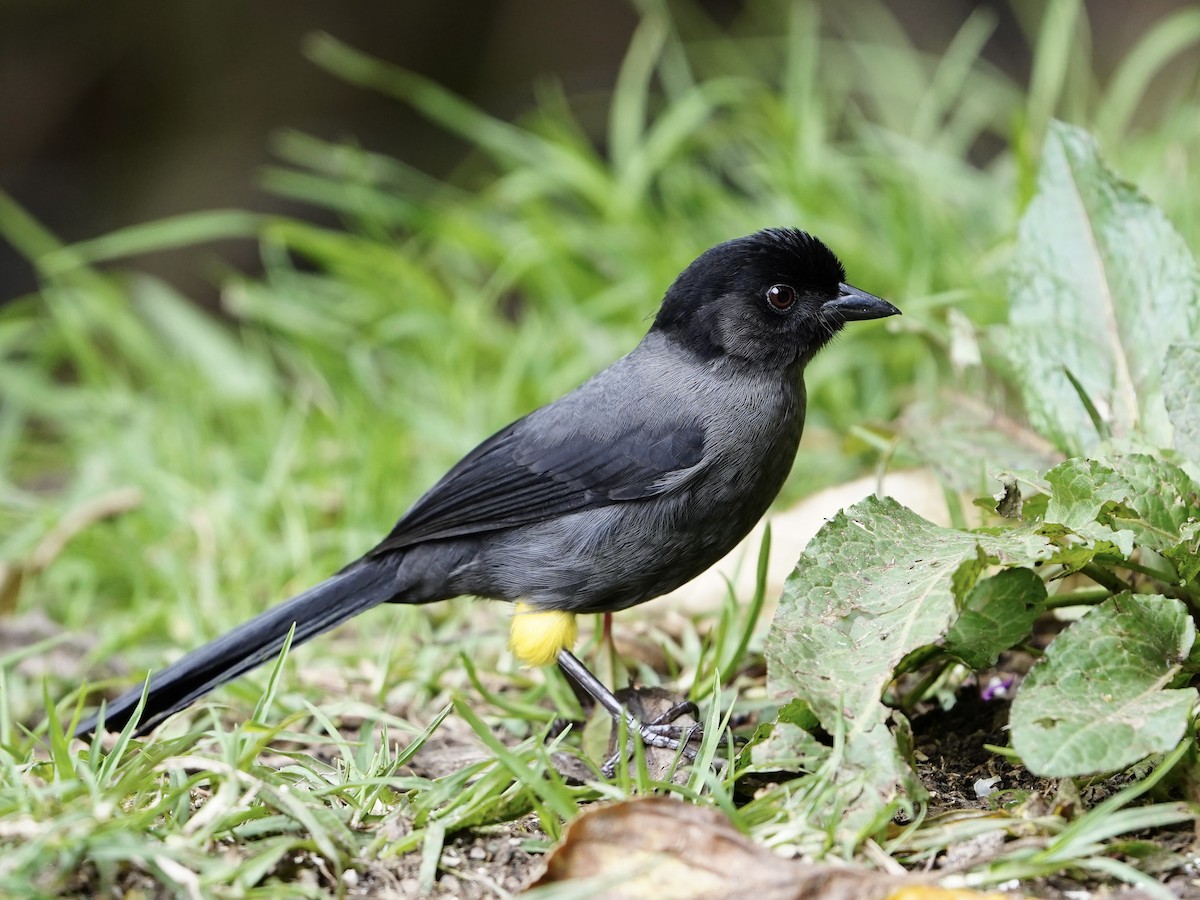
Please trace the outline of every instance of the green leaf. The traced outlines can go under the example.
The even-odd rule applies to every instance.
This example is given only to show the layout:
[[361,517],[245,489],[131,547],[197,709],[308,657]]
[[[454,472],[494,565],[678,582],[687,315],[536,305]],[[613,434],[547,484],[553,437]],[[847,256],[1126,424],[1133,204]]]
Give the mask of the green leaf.
[[1163,392],[1167,410],[1174,432],[1174,447],[1194,463],[1200,464],[1200,342],[1172,344],[1168,349],[1163,376]]
[[1069,459],[1048,472],[1045,479],[1053,489],[1044,521],[1065,526],[1095,544],[1107,541],[1113,543],[1121,554],[1128,556],[1136,544],[1162,552],[1175,550],[1186,537],[1184,528],[1200,517],[1200,487],[1180,466],[1147,454],[1127,453],[1113,455],[1104,460]]
[[1045,479],[1052,491],[1046,513],[1046,521],[1076,529],[1084,527],[1096,520],[1103,505],[1111,501],[1120,502],[1125,500],[1131,492],[1131,486],[1108,466],[1096,460],[1073,458],[1063,462],[1046,473]]
[[752,759],[756,769],[776,771],[788,771],[815,770],[829,755],[829,748],[817,740],[813,733],[821,725],[807,703],[796,698],[780,709],[775,721],[761,725],[751,750]]
[[1045,471],[1062,458],[1045,440],[1026,427],[1003,416],[993,406],[958,393],[943,392],[935,398],[919,401],[906,407],[899,424],[900,430],[919,459],[934,470],[943,482],[958,491],[980,493],[993,486],[988,474],[996,469]]
[[1122,508],[1114,509],[1109,519],[1114,528],[1132,530],[1136,543],[1161,552],[1178,546],[1185,526],[1200,517],[1200,486],[1180,467],[1168,461],[1146,454],[1120,454],[1108,461],[1132,489]]
[[1049,647],[1044,658],[1034,666],[1013,703],[1011,713],[1013,745],[1030,771],[1044,777],[1077,776],[1121,769],[1151,754],[1168,751],[1183,738],[1197,694],[1195,688],[1168,689],[1191,649],[1196,630],[1182,602],[1157,595],[1132,595],[1126,592],[1107,601],[1067,628]]
[[1188,248],[1166,217],[1133,187],[1119,180],[1101,162],[1094,140],[1079,129],[1055,121],[1047,136],[1035,195],[1021,221],[1011,277],[1010,323],[1005,347],[1034,427],[1063,451],[1074,456],[1096,447],[1101,437],[1071,379],[1075,379],[1113,437],[1142,437],[1160,446],[1170,445],[1171,431],[1160,385],[1168,340],[1188,340],[1200,335],[1200,277]]
[[[1071,458],[1047,472],[1045,478],[1052,491],[1045,515],[1045,522],[1064,526],[1091,543],[1109,542],[1116,546],[1120,553],[1127,556],[1133,551],[1133,535],[1129,533],[1119,534],[1099,519],[1105,504],[1123,503],[1133,491],[1131,485],[1110,467],[1097,460]],[[1090,557],[1082,563],[1090,562]]]
[[1174,547],[1164,551],[1163,555],[1170,560],[1175,566],[1181,582],[1188,583],[1195,582],[1200,575],[1200,521],[1193,521],[1184,526],[1181,530],[1179,543]]
[[999,654],[1017,644],[1029,634],[1046,601],[1047,593],[1043,581],[1028,568],[1020,567],[1005,570],[976,584],[967,596],[961,612],[946,637],[946,649],[972,668],[981,669],[995,664]]
[[[848,808],[868,817],[902,793],[918,797],[922,791],[888,728],[892,713],[880,700],[898,663],[912,651],[939,642],[958,614],[955,586],[964,591],[975,579],[984,559],[1004,565],[1028,565],[1055,552],[1050,540],[1026,527],[991,535],[939,527],[891,499],[870,498],[835,516],[813,539],[788,580],[767,639],[768,694],[782,703],[797,697],[807,701],[827,732],[846,734],[845,764],[838,773],[842,783],[861,785],[859,798],[847,800]],[[971,570],[955,579],[964,566]]]

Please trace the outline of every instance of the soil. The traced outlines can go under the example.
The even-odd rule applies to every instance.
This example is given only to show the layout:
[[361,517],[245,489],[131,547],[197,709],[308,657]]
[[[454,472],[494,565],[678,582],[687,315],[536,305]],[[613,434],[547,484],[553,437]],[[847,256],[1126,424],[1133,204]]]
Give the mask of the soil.
[[[952,708],[933,710],[912,719],[918,773],[930,794],[928,818],[959,811],[1022,808],[1030,815],[1073,812],[1072,805],[1093,806],[1131,780],[1131,775],[1075,786],[1037,778],[984,745],[1006,745],[1007,701],[982,699],[977,687],[964,687]],[[432,895],[474,898],[502,897],[534,882],[544,869],[543,856],[523,848],[533,839],[547,840],[535,817],[529,816],[485,831],[460,833],[448,840]],[[1140,850],[1150,856],[1132,862],[1141,868],[1163,866],[1157,875],[1175,895],[1186,900],[1200,900],[1200,869],[1190,863],[1196,836],[1190,828],[1138,836]],[[371,865],[364,871],[350,874],[344,879],[347,896],[419,897],[418,853]],[[1140,900],[1149,894],[1120,885],[1060,875],[1006,887],[1005,892],[1048,900],[1089,900],[1096,897]],[[935,860],[934,870],[962,870],[998,853],[1003,837],[952,846]],[[433,744],[429,758],[435,771],[443,752]],[[462,753],[462,745],[454,743],[454,756]]]
[[[1006,746],[1007,700],[984,698],[974,680],[961,688],[951,709],[933,709],[912,719],[916,768],[929,794],[928,819],[955,812],[1001,809],[1033,816],[1057,812],[1066,816],[1096,805],[1139,775],[1135,772],[1079,785],[1070,779],[1060,782],[1038,778],[986,745]],[[433,896],[500,897],[533,882],[545,868],[541,856],[519,848],[532,837],[544,838],[532,816],[480,833],[461,834],[449,841]],[[1144,871],[1154,871],[1175,895],[1186,900],[1200,900],[1200,869],[1193,863],[1196,835],[1190,827],[1131,836],[1138,839],[1139,859],[1126,860]],[[1055,900],[1088,900],[1092,898],[1147,899],[1148,893],[1113,882],[1099,883],[1081,876],[1059,875],[1005,887],[1013,894]],[[370,896],[415,897],[417,858],[415,854],[386,865],[377,864],[358,876]],[[999,837],[952,846],[936,859],[932,868],[949,872],[977,865],[1000,851],[1005,838]],[[1023,669],[1024,660],[1007,660],[1007,669]],[[654,694],[653,703],[670,705],[670,698]]]
[[[947,848],[922,869],[949,872],[976,866],[1012,846],[1011,841],[1032,840],[1017,833],[1021,818],[1057,814],[1067,817],[1094,806],[1143,772],[1087,782],[1042,780],[986,745],[1007,745],[1008,702],[994,690],[979,688],[989,676],[964,683],[947,708],[930,708],[911,717],[916,770],[930,795],[926,821],[954,813],[1002,810],[1014,821],[1014,834],[999,834]],[[337,875],[317,856],[303,853],[283,861],[272,874],[274,880],[308,888],[308,893],[379,898],[449,897],[494,898],[511,896],[537,880],[545,867],[541,849],[551,843],[533,814],[514,821],[449,835],[430,890],[419,852],[375,860]],[[1182,900],[1200,900],[1200,868],[1195,864],[1197,836],[1190,827],[1131,836],[1139,858],[1126,861],[1157,878]],[[411,773],[436,778],[490,756],[466,723],[451,715],[412,761]],[[1009,893],[1048,900],[1089,900],[1094,897],[1136,900],[1150,895],[1114,881],[1102,883],[1071,873],[1004,887]],[[146,872],[129,870],[118,884],[127,896],[160,897],[171,896]],[[669,708],[678,698],[656,689],[622,698],[632,708],[642,702],[644,718],[652,718],[651,710]],[[1026,668],[1028,660],[1010,657],[992,677],[992,681],[1009,682]],[[96,884],[95,872],[85,865],[66,889],[86,896]],[[352,732],[358,723],[348,721],[343,724]]]

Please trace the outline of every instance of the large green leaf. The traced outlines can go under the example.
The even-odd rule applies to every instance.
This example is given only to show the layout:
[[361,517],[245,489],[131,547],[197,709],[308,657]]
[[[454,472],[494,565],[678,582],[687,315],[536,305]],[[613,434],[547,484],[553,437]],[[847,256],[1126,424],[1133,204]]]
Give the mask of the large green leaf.
[[1096,552],[1131,555],[1136,547],[1148,548],[1162,554],[1173,563],[1182,582],[1190,582],[1200,574],[1200,559],[1197,555],[1197,538],[1200,533],[1200,485],[1182,468],[1168,461],[1143,453],[1119,453],[1100,459],[1068,459],[1045,475],[1052,492],[1045,515],[1046,524],[1066,526],[1087,543],[1065,550],[1056,561],[1068,563],[1070,554],[1078,556],[1081,564],[1089,561]]
[[834,517],[813,539],[788,580],[766,643],[769,695],[785,703],[796,697],[807,701],[826,731],[846,734],[845,759],[838,778],[863,787],[851,809],[868,815],[899,795],[918,796],[922,792],[889,729],[892,713],[881,700],[899,662],[912,651],[939,642],[958,615],[960,600],[972,588],[987,562],[1020,567],[1050,557],[1055,550],[1048,538],[1027,527],[996,534],[973,533],[937,526],[891,499],[869,498]]
[[1074,776],[1121,769],[1150,754],[1170,750],[1182,739],[1198,695],[1194,688],[1169,689],[1191,649],[1196,630],[1182,602],[1157,595],[1134,595],[1123,593],[1107,601],[1067,628],[1049,647],[1044,658],[1032,669],[1013,703],[1010,720],[1014,746],[1031,772],[1045,777]]
[[1104,437],[1143,437],[1158,446],[1171,446],[1172,435],[1162,394],[1162,375],[1169,343],[1200,337],[1200,277],[1188,248],[1166,217],[1132,186],[1120,181],[1102,164],[1094,140],[1081,130],[1056,121],[1048,132],[1035,195],[1020,223],[1011,279],[1010,326],[1006,338],[1007,352],[1035,428],[1072,456],[1090,451]]
[[1045,584],[1030,568],[1014,567],[978,582],[965,597],[960,614],[945,637],[946,649],[974,669],[982,669],[994,665],[1001,653],[1013,647],[1028,636],[1038,615],[1042,612],[1047,596]]
[[1171,344],[1164,367],[1163,390],[1166,406],[1174,432],[1174,447],[1193,463],[1200,465],[1200,342]]

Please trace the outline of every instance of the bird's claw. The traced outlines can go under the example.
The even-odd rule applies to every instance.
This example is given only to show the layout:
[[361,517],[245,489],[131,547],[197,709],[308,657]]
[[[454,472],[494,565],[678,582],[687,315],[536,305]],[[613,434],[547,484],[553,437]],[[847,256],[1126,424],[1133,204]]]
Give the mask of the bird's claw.
[[676,704],[656,717],[647,724],[651,726],[657,726],[666,723],[672,723],[684,715],[690,716],[695,720],[699,720],[700,716],[698,705],[689,700],[685,700]]
[[[694,720],[699,718],[699,708],[689,700],[675,705],[649,722],[631,722],[631,731],[635,729],[644,746],[676,752],[690,763],[697,758],[699,744],[703,736],[703,726],[698,722],[681,726],[672,723],[683,715],[690,715]],[[616,767],[624,754],[627,758],[632,749],[632,745],[627,745],[624,752],[618,750],[607,759],[601,768],[602,774],[610,779],[615,773]]]

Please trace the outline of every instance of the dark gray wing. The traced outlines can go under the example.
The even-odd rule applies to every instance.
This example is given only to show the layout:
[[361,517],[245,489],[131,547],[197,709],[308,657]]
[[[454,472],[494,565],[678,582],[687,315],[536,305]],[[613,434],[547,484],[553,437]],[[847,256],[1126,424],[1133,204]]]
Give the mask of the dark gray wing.
[[370,555],[375,555],[429,540],[463,536],[527,524],[565,513],[653,496],[669,489],[677,482],[668,476],[696,466],[704,456],[705,432],[699,424],[681,421],[631,427],[602,438],[576,430],[560,438],[548,438],[525,417],[485,441],[463,459],[411,508]]

